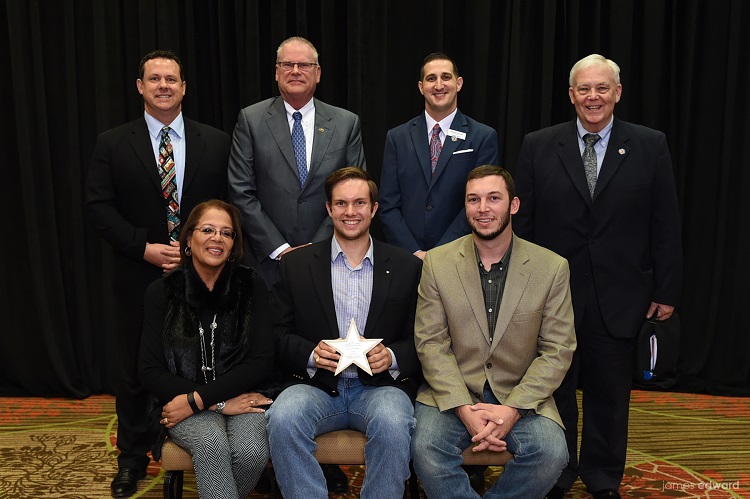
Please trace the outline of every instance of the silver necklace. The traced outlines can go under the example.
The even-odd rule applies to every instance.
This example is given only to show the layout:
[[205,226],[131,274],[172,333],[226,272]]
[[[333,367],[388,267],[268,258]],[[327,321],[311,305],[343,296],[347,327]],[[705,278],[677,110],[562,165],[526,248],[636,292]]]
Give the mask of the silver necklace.
[[210,343],[211,349],[211,367],[208,366],[204,335],[204,330],[201,322],[199,319],[199,327],[198,329],[200,338],[201,356],[202,365],[201,368],[205,383],[208,382],[206,371],[212,371],[212,380],[216,380],[215,367],[215,347],[214,349],[215,341],[215,330],[217,326],[216,320],[217,314],[215,314],[210,325],[211,335],[211,339]]

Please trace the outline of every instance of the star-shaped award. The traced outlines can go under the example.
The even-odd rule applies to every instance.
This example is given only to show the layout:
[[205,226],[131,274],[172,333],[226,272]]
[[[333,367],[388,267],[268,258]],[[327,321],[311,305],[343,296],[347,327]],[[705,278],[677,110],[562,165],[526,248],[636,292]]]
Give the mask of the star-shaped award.
[[361,337],[358,330],[354,319],[351,319],[345,338],[341,339],[329,340],[325,339],[322,341],[332,347],[341,355],[334,375],[338,375],[342,371],[351,365],[355,364],[370,375],[372,374],[366,354],[382,341],[382,339],[370,339]]

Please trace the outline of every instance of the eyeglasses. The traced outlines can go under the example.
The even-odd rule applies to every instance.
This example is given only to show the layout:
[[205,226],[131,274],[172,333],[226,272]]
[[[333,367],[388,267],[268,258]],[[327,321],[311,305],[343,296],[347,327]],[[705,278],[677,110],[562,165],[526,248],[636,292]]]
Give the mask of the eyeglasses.
[[281,61],[276,64],[285,71],[289,72],[293,70],[295,65],[296,65],[299,71],[305,72],[313,70],[319,64],[308,62],[295,62]]
[[226,228],[222,229],[217,229],[213,227],[209,226],[204,226],[202,227],[196,228],[193,230],[199,232],[203,235],[207,237],[212,237],[218,232],[223,238],[235,240],[237,234],[234,230]]

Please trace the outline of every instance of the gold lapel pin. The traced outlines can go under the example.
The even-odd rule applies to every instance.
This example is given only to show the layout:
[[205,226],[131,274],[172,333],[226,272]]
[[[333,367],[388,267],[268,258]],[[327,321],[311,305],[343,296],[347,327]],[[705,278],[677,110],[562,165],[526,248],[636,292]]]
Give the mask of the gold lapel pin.
[[319,128],[319,132],[322,133],[324,132],[324,128]]

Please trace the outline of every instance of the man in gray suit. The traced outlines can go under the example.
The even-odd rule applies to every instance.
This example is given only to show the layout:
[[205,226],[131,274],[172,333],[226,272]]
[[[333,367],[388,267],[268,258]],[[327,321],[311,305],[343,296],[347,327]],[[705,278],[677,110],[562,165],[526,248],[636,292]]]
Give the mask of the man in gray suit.
[[278,277],[278,261],[285,253],[303,245],[329,238],[332,234],[332,225],[326,211],[325,180],[332,172],[346,166],[366,167],[359,117],[349,111],[326,104],[313,97],[321,76],[318,54],[312,43],[302,37],[290,37],[278,46],[275,76],[281,95],[260,102],[241,110],[234,132],[228,172],[229,199],[242,211],[247,261],[263,277],[270,288]]
[[550,251],[513,235],[511,219],[520,206],[511,175],[500,167],[484,165],[470,171],[466,185],[465,211],[472,233],[426,252],[420,285],[415,325],[415,343],[426,382],[419,390],[415,412],[417,423],[412,440],[412,459],[428,497],[459,498],[479,497],[471,488],[467,475],[461,468],[463,450],[474,444],[473,450],[510,451],[514,456],[494,485],[485,493],[484,498],[516,497],[539,498],[554,484],[569,459],[562,424],[552,395],[562,381],[570,365],[576,345],[567,261]]

